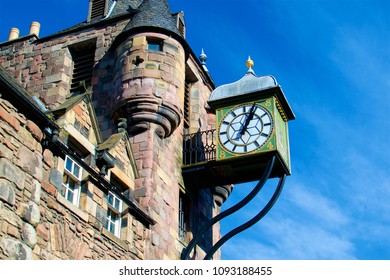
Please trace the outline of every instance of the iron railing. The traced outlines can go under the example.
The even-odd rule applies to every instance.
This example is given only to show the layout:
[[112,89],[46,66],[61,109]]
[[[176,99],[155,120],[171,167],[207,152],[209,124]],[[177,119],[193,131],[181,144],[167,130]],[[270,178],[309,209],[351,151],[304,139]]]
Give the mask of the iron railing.
[[183,165],[190,165],[199,163],[203,162],[212,161],[216,159],[216,146],[215,139],[216,129],[204,131],[199,131],[195,133],[191,134],[184,135],[183,152]]

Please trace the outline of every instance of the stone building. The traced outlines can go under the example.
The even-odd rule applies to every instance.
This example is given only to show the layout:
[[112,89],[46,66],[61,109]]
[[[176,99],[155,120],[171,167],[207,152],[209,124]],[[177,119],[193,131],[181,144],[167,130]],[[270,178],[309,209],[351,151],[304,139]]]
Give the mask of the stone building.
[[[215,86],[204,64],[205,57],[197,58],[185,39],[186,27],[183,12],[171,14],[166,0],[90,0],[86,21],[54,34],[39,39],[39,24],[34,22],[28,35],[19,37],[17,29],[11,29],[9,40],[0,44],[0,259],[179,259],[181,253],[199,227],[220,211],[220,206],[229,193],[230,187],[204,188],[187,188],[182,173],[184,135],[215,127],[215,115],[208,109],[207,101]],[[203,257],[204,251],[220,238],[219,225],[204,235],[192,255],[195,260]],[[221,257],[219,251],[214,258]]]

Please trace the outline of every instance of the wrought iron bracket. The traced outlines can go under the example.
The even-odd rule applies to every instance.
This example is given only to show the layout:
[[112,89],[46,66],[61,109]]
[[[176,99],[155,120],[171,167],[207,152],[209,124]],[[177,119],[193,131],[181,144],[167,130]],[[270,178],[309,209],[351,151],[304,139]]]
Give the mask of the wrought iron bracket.
[[[181,256],[181,260],[188,260],[191,252],[194,248],[205,232],[207,232],[212,226],[218,222],[234,213],[242,208],[250,202],[261,190],[270,176],[272,169],[275,163],[275,156],[273,156],[268,162],[267,166],[263,173],[261,178],[257,184],[254,188],[248,195],[235,205],[219,214],[210,220],[198,231],[194,237],[190,242],[187,247],[183,249]],[[257,215],[247,222],[235,228],[225,235],[213,246],[206,252],[205,260],[211,259],[214,254],[224,243],[237,234],[247,229],[252,226],[264,217],[273,206],[278,198],[282,190],[285,181],[286,175],[280,177],[278,185],[275,190],[273,195],[269,201],[264,207]]]

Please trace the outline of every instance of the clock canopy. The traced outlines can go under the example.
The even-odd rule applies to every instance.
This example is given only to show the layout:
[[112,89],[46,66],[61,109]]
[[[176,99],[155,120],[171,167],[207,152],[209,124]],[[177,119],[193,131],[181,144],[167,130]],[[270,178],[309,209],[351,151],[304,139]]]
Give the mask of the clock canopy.
[[208,102],[211,108],[216,109],[226,106],[226,105],[239,104],[256,99],[259,99],[269,97],[273,95],[276,96],[284,112],[284,114],[287,120],[294,120],[295,116],[280,86],[275,78],[271,75],[259,76],[256,75],[252,68],[254,64],[250,57],[247,62],[248,70],[245,76],[236,82],[217,87],[211,94]]

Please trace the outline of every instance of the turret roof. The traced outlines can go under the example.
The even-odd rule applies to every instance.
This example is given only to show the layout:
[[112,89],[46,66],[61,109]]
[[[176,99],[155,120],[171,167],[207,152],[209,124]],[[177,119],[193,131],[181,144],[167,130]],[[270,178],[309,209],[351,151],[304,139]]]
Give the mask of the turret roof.
[[[163,29],[167,31],[172,32],[180,36],[182,36],[177,28],[176,23],[175,23],[168,4],[166,0],[143,0],[135,12],[131,20],[123,31],[128,31],[136,28],[149,27]],[[128,2],[133,2],[132,0]]]

